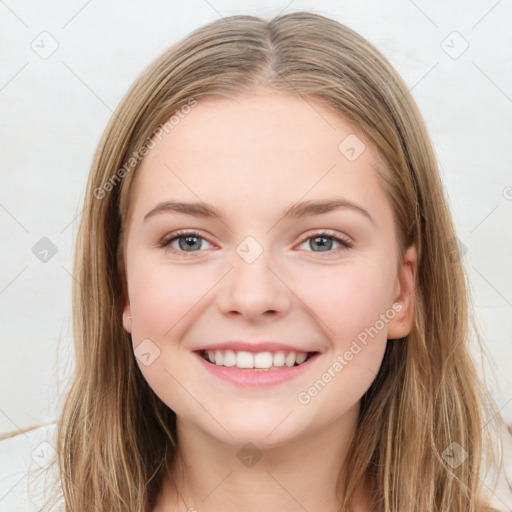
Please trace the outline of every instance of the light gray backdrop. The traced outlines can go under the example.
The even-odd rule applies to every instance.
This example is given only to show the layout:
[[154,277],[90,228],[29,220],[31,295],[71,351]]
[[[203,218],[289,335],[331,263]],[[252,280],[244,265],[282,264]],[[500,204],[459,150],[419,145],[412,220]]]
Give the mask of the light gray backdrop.
[[136,76],[162,51],[195,28],[220,17],[243,13],[268,16],[305,9],[333,17],[364,35],[386,55],[406,81],[427,122],[446,184],[481,329],[496,367],[482,367],[491,390],[508,421],[512,423],[512,176],[511,166],[512,76],[512,32],[510,26],[512,7],[510,0],[451,1],[397,0],[382,2],[375,0],[255,1],[211,0],[169,1],[83,0],[51,2],[0,0],[0,106],[1,110],[0,225],[1,229],[0,302],[2,356],[0,360],[0,433],[28,427],[36,423],[55,420],[73,367],[71,317],[72,256],[87,175],[95,147],[112,112]]

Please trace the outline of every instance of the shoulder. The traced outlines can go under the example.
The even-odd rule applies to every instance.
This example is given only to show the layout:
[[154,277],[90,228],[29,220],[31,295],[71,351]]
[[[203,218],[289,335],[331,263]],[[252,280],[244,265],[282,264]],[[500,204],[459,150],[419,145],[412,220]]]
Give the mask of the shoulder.
[[493,511],[508,512],[512,511],[512,429],[503,425],[500,432],[500,440],[502,456],[502,463],[500,468],[494,468],[494,470],[489,472],[483,482],[484,498]]
[[56,458],[56,445],[57,423],[52,423],[0,440],[0,510],[31,512],[31,511],[39,511],[53,491],[58,472]]

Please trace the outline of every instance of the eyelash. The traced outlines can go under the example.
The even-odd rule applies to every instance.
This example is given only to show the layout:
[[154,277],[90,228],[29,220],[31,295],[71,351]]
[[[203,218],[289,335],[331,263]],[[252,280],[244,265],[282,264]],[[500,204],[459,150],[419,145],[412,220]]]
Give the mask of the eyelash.
[[[178,250],[169,247],[172,242],[178,239],[188,236],[195,236],[205,240],[212,245],[213,243],[196,231],[192,230],[180,230],[173,233],[169,236],[160,241],[157,245],[169,252],[182,255],[186,257],[191,256],[197,256],[202,250],[189,252]],[[332,250],[326,252],[331,254],[350,249],[353,247],[353,243],[347,238],[337,236],[328,230],[310,234],[301,240],[299,244],[300,246],[306,241],[312,238],[324,236],[339,243],[342,247]],[[321,255],[322,251],[318,253],[314,251],[306,251],[311,252]]]

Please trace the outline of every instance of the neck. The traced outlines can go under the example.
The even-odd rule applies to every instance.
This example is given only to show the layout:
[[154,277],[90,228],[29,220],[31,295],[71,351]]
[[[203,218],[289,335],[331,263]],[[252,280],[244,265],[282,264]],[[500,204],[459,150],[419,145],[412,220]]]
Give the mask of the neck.
[[[203,512],[223,511],[227,512],[243,510],[249,512],[265,510],[278,510],[282,512],[295,512],[300,509],[339,512],[340,504],[336,487],[339,474],[343,470],[348,449],[357,425],[358,407],[318,432],[312,432],[279,446],[259,448],[249,443],[233,446],[214,439],[179,416],[177,422],[178,453],[169,461],[168,472],[165,476],[159,503],[166,506],[154,510],[199,510]],[[366,511],[366,490],[360,489],[354,496],[354,511]],[[172,509],[171,502],[175,506],[179,501],[179,507]]]

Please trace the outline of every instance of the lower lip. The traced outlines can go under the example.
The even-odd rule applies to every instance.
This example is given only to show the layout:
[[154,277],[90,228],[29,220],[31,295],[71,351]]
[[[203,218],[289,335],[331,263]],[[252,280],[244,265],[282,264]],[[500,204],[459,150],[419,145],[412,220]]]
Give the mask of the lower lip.
[[263,370],[241,369],[236,367],[230,367],[218,366],[207,361],[198,352],[194,352],[195,355],[206,370],[215,376],[229,382],[242,386],[270,386],[279,384],[290,380],[302,374],[308,370],[318,357],[320,353],[316,353],[303,363],[297,366],[290,367],[286,367],[276,370]]

